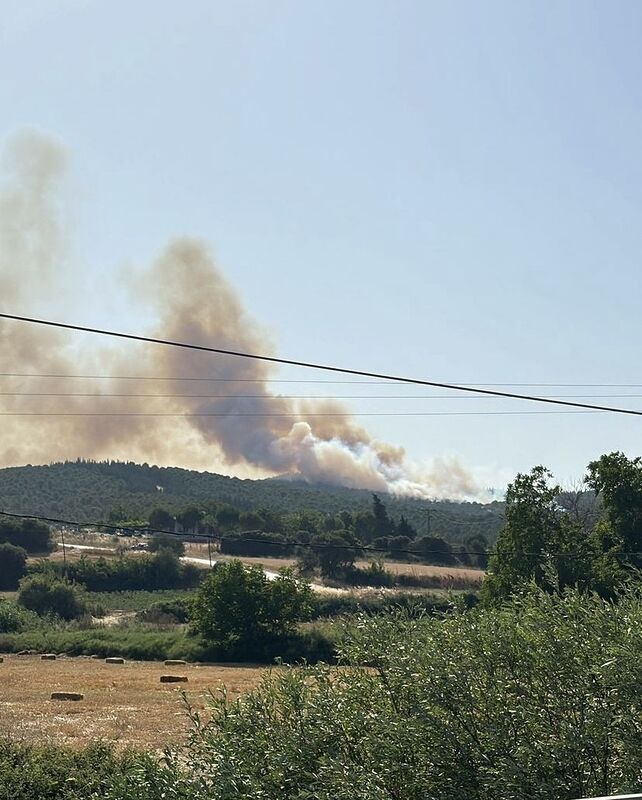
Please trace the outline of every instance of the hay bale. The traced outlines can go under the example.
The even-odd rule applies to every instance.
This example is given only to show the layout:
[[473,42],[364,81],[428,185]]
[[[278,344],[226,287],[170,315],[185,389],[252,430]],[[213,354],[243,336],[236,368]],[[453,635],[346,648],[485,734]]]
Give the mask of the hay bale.
[[1,665],[4,661],[4,659],[1,655],[0,657],[0,663]]
[[91,659],[98,660],[102,660],[103,657],[99,654],[92,654],[88,657]]
[[41,660],[46,661],[53,661],[57,658],[56,654],[49,653],[47,654],[43,654],[40,656]]
[[169,659],[164,661],[164,665],[169,666],[183,666],[187,663],[183,660],[175,659]]
[[17,652],[16,655],[19,656],[29,656],[37,654],[36,650],[30,649],[25,649],[27,650],[22,650]]
[[124,664],[125,662],[124,658],[120,657],[108,657],[105,659],[105,663],[110,664]]
[[161,675],[160,680],[161,683],[169,683],[184,682],[188,682],[188,678],[186,676],[168,675]]
[[57,691],[51,693],[51,700],[74,701],[79,701],[84,699],[84,694],[73,692]]

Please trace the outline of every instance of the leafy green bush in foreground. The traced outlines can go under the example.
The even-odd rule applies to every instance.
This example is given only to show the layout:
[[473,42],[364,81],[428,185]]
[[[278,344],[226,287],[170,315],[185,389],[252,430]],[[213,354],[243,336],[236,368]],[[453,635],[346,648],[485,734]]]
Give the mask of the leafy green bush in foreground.
[[498,609],[455,612],[446,618],[411,619],[401,614],[365,619],[353,630],[343,652],[350,667],[334,670],[323,666],[272,672],[256,691],[228,704],[222,696],[214,707],[213,719],[196,725],[190,750],[175,762],[187,767],[193,798],[212,800],[271,798],[312,800],[559,800],[639,790],[642,780],[642,601],[638,593],[613,605],[572,592],[560,597],[534,592]]
[[30,627],[32,628],[40,625],[40,620],[36,614],[12,602],[4,600],[0,600],[0,633],[10,633],[22,631]]
[[[167,756],[164,766],[133,760],[131,768],[115,767],[112,776],[89,797],[105,800],[269,800],[552,800],[564,800],[639,790],[642,776],[642,593],[631,593],[614,604],[570,590],[560,597],[533,590],[498,608],[454,611],[446,617],[413,617],[400,613],[363,619],[351,629],[343,650],[346,666],[338,669],[325,666],[271,671],[255,691],[229,703],[223,695],[213,702],[211,718],[195,718],[189,749]],[[0,751],[0,788],[10,797],[87,798],[87,794],[20,793],[28,768],[17,770]],[[68,761],[66,775],[82,783],[86,766]],[[41,763],[43,787],[50,771],[60,770],[56,755]],[[60,750],[61,761],[72,757]]]
[[[112,797],[128,798],[128,784],[135,783],[154,785],[158,768],[153,758],[131,753],[117,755],[109,745],[94,744],[81,751],[53,747],[16,744],[6,739],[0,739],[0,798],[11,797],[17,800],[97,800],[109,792]],[[146,799],[153,800],[161,797],[160,793],[149,794],[146,789]]]

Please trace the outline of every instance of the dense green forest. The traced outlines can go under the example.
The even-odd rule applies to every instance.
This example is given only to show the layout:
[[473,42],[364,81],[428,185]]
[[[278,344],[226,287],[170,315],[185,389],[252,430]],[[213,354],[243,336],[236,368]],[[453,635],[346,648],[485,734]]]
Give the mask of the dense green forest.
[[[47,465],[6,468],[0,470],[0,510],[65,518],[82,522],[105,521],[115,514],[120,519],[147,519],[151,511],[160,506],[174,513],[180,513],[189,503],[202,504],[209,503],[228,504],[243,511],[251,511],[259,507],[280,513],[305,511],[332,514],[370,511],[373,497],[369,491],[325,485],[311,485],[304,482],[284,479],[244,480],[211,473],[118,462],[78,461]],[[403,515],[420,535],[439,536],[456,543],[465,542],[472,536],[482,535],[490,542],[494,541],[503,524],[504,503],[498,502],[486,504],[407,499],[384,495],[389,514],[397,520]]]

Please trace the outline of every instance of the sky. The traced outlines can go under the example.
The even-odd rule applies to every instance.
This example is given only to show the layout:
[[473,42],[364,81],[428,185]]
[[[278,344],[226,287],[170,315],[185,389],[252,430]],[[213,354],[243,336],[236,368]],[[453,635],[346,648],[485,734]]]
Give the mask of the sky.
[[[203,238],[250,313],[268,328],[281,356],[452,383],[561,384],[553,388],[523,387],[522,392],[545,394],[642,394],[639,360],[642,233],[642,82],[642,6],[636,2],[431,2],[239,0],[233,4],[201,0],[103,3],[78,0],[0,0],[0,145],[25,130],[37,130],[58,142],[68,153],[69,171],[64,201],[69,257],[82,268],[84,284],[68,314],[71,322],[143,333],[148,320],[124,295],[122,275],[153,260],[172,237],[186,235]],[[501,487],[519,471],[543,462],[564,482],[580,478],[588,461],[612,450],[641,454],[642,424],[636,417],[599,414],[363,417],[373,434],[404,448],[415,462],[455,457],[486,486]],[[463,398],[408,400],[349,399],[353,411],[544,411],[525,402]],[[642,397],[586,398],[587,402],[642,408]],[[637,384],[638,388],[576,387],[569,384]],[[360,387],[334,386],[323,391],[357,394]],[[2,311],[28,315],[38,308],[34,305]]]

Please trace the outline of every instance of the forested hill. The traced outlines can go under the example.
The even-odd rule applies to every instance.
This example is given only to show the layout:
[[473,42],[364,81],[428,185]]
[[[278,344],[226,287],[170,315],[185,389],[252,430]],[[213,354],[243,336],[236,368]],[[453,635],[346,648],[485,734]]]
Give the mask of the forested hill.
[[[77,461],[41,466],[27,466],[0,469],[0,509],[18,513],[36,514],[82,521],[106,521],[113,512],[133,518],[146,517],[153,508],[162,507],[176,513],[191,504],[227,503],[243,511],[265,508],[282,513],[308,510],[334,514],[344,511],[370,510],[373,496],[367,491],[324,485],[312,485],[297,480],[246,480],[176,468],[166,468],[132,463]],[[496,502],[487,504],[401,499],[388,495],[382,495],[391,516],[398,519],[402,513],[422,536],[429,532],[456,542],[481,533],[493,541],[503,522],[503,503]]]

